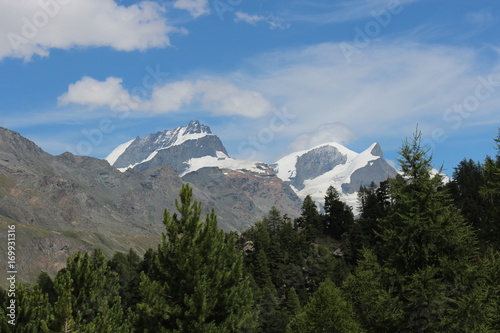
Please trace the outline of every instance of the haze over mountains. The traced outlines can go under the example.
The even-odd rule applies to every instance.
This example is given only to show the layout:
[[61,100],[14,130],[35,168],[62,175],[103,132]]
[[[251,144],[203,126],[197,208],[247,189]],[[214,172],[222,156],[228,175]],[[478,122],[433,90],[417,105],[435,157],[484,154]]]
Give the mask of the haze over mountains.
[[[328,185],[335,185],[346,199],[354,195],[359,186],[383,180],[396,173],[383,159],[380,147],[376,143],[359,155],[338,144],[330,143],[312,149],[291,154],[270,165],[262,162],[240,160],[230,157],[219,138],[205,125],[193,120],[188,125],[152,134],[144,138],[136,138],[118,147],[104,160],[67,153],[56,156],[48,154],[31,141],[8,129],[0,128],[0,225],[16,224],[21,246],[18,254],[24,258],[19,267],[21,280],[31,280],[39,271],[54,272],[63,266],[68,255],[77,251],[99,247],[108,255],[133,248],[140,253],[157,244],[164,229],[162,222],[164,208],[174,211],[173,203],[183,182],[189,182],[194,188],[195,197],[202,202],[205,213],[214,207],[220,227],[225,230],[243,231],[258,221],[274,206],[282,213],[294,218],[299,216],[303,197],[309,194],[320,203]],[[0,258],[0,264],[5,263],[5,258]]]

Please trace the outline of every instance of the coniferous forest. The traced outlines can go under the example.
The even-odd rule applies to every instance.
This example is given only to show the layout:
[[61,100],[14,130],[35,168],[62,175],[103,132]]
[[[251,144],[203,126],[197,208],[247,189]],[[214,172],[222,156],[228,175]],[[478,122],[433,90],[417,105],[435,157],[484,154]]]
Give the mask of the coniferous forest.
[[397,178],[359,189],[359,216],[355,217],[350,207],[340,201],[338,192],[332,186],[326,193],[323,214],[309,196],[304,199],[301,217],[291,218],[273,209],[259,222],[241,234],[224,232],[218,229],[216,212],[201,217],[201,203],[195,200],[190,185],[183,185],[176,206],[177,212],[164,211],[164,235],[157,248],[149,249],[142,258],[136,252],[118,253],[106,259],[100,250],[76,254],[68,259],[67,266],[52,277],[42,272],[34,285],[19,284],[16,291],[17,316],[15,326],[10,324],[6,313],[8,298],[6,290],[0,293],[0,332],[218,332],[500,332],[500,134],[495,140],[497,155],[480,162],[465,159],[455,168],[451,182],[443,183],[443,175],[432,173],[431,151],[421,144],[421,135],[417,133],[402,144],[398,161],[402,172]]

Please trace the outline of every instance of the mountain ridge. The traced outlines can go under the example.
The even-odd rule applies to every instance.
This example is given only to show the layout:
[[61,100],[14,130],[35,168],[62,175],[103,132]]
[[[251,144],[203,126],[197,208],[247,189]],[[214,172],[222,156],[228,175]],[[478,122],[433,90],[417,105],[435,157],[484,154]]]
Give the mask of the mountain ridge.
[[[66,153],[54,156],[45,152],[33,142],[12,131],[2,128],[0,132],[0,227],[5,228],[10,224],[16,224],[21,244],[18,255],[23,259],[19,266],[19,281],[33,281],[35,272],[43,271],[53,273],[62,268],[68,255],[80,251],[100,247],[108,257],[117,251],[125,252],[132,248],[142,255],[149,247],[157,245],[164,230],[163,219],[164,208],[175,211],[174,201],[182,184],[186,182],[172,166],[166,165],[139,171],[133,168],[121,173],[106,160]],[[274,206],[291,216],[300,214],[300,200],[288,186],[272,174],[265,181],[251,173],[227,174],[215,169],[220,181],[204,181],[205,175],[201,175],[198,180],[192,174],[194,197],[201,202],[204,215],[214,208],[218,218],[219,227],[227,231],[243,231],[258,221]],[[5,250],[5,242],[0,242],[0,251]],[[5,258],[0,256],[0,265],[6,264]],[[5,277],[5,271],[0,271],[0,279]]]
[[[179,174],[183,178],[190,173],[205,168],[218,168],[224,172],[235,172],[250,173],[257,177],[262,174],[270,176],[275,176],[290,186],[302,201],[307,195],[311,196],[321,208],[327,188],[331,185],[337,189],[342,199],[356,210],[357,192],[361,186],[368,186],[372,182],[378,183],[396,175],[396,171],[383,157],[383,152],[380,144],[375,142],[362,152],[357,153],[336,142],[323,143],[312,148],[291,153],[271,164],[258,161],[246,161],[230,157],[219,138],[211,132],[209,126],[201,124],[197,121],[192,121],[186,126],[182,126],[149,135],[143,139],[137,138],[117,147],[109,156],[113,156],[116,151],[126,154],[128,149],[136,142],[150,142],[145,153],[135,155],[132,149],[126,160],[131,164],[127,167],[143,171],[153,167],[170,164]],[[190,180],[195,183],[205,184],[204,180],[191,176]],[[165,141],[157,138],[167,137],[168,144],[164,144]],[[127,170],[114,163],[121,171]]]

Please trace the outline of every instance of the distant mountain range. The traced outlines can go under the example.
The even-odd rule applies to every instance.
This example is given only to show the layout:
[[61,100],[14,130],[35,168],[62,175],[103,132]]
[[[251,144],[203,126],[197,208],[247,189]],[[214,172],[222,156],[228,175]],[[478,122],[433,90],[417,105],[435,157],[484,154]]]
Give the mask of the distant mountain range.
[[[152,134],[142,139],[138,137],[117,147],[106,159],[112,165],[122,171],[132,168],[141,171],[160,166],[170,164],[182,177],[206,167],[216,168],[225,172],[245,171],[258,175],[270,175],[274,173],[282,180],[290,185],[291,189],[303,200],[309,194],[321,207],[327,188],[331,185],[337,188],[343,200],[355,208],[357,204],[357,192],[361,185],[369,186],[371,182],[378,183],[396,175],[397,171],[384,160],[382,150],[379,144],[375,143],[362,153],[356,153],[337,143],[326,143],[311,149],[292,153],[269,165],[263,162],[247,161],[230,158],[220,139],[210,131],[209,127],[201,124],[197,121],[192,121],[186,126]],[[188,179],[196,182],[197,178],[192,175]]]
[[[320,203],[329,184],[337,187],[348,200],[360,186],[383,180],[396,173],[383,159],[379,145],[375,144],[359,155],[336,143],[322,145],[312,149],[291,154],[270,165],[262,162],[240,160],[229,156],[220,139],[206,126],[192,120],[188,125],[152,134],[142,139],[138,137],[119,146],[104,160],[67,153],[56,156],[46,153],[34,143],[15,132],[0,127],[0,225],[5,231],[8,224],[15,224],[17,231],[20,280],[32,281],[40,271],[55,272],[63,266],[68,255],[77,251],[100,247],[108,255],[133,248],[142,253],[149,247],[156,247],[164,229],[162,222],[164,207],[174,211],[173,203],[183,182],[187,182],[193,185],[195,197],[202,202],[205,212],[214,207],[221,229],[243,231],[261,219],[273,206],[290,217],[299,217],[303,197],[309,194]],[[0,250],[5,250],[6,242],[0,242]],[[5,257],[0,256],[0,266],[5,264]],[[5,271],[0,271],[0,279],[4,278]]]

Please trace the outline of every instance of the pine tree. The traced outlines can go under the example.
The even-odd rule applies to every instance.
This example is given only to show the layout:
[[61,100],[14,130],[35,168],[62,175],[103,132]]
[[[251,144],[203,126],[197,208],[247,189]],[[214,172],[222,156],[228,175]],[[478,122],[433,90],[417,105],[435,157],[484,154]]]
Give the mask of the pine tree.
[[50,277],[46,272],[41,272],[39,275],[36,283],[40,288],[42,292],[48,295],[49,302],[53,305],[57,299],[57,296],[56,291],[54,287],[54,283]]
[[164,219],[166,229],[153,264],[153,273],[151,278],[142,273],[141,289],[143,300],[139,306],[140,314],[149,324],[149,332],[236,332],[255,327],[256,323],[252,292],[249,286],[249,280],[243,275],[242,253],[236,250],[236,235],[226,234],[217,228],[217,221],[214,211],[208,214],[204,223],[200,221],[201,204],[192,198],[192,188],[185,184],[180,191],[180,202],[176,200],[176,207],[179,212],[172,215],[166,209]]
[[323,226],[322,219],[318,211],[317,205],[313,200],[310,195],[307,195],[303,202],[301,215],[297,221],[297,226],[303,229],[305,229],[306,237],[309,241],[313,240],[322,234],[323,234]]
[[124,254],[118,251],[109,262],[110,269],[118,275],[120,286],[120,295],[123,309],[134,309],[140,298],[139,290],[140,278],[140,268],[141,260],[137,253],[134,250],[130,249],[128,254]]
[[99,332],[128,332],[129,330],[124,320],[120,297],[118,292],[119,286],[117,277],[110,270],[106,259],[100,250],[95,250],[90,254],[80,252],[68,259],[66,268],[58,272],[54,281],[54,287],[57,293],[57,301],[54,306],[55,320],[51,325],[53,330],[92,332],[99,330]]
[[304,310],[292,319],[288,326],[287,332],[312,333],[320,332],[341,333],[355,333],[364,332],[357,320],[357,318],[352,306],[344,296],[340,288],[336,287],[334,283],[329,280],[327,280],[320,285],[318,290],[314,293],[309,302],[304,308]]
[[[0,326],[1,332],[24,333],[50,333],[49,324],[52,319],[52,308],[48,301],[48,296],[39,289],[38,285],[31,286],[21,283],[16,286],[15,299],[15,316],[16,314],[14,325],[8,323],[6,322],[12,319],[8,317],[6,313],[2,313],[7,309],[7,304],[2,304],[2,309],[0,313],[2,317],[0,320]],[[7,302],[10,302],[10,298],[6,298]]]
[[324,217],[324,228],[327,234],[328,234],[336,239],[341,239],[345,233],[346,233],[353,227],[354,221],[354,216],[350,207],[345,203],[340,200],[340,197],[336,189],[331,185],[327,190],[325,198],[324,208],[325,212]]

